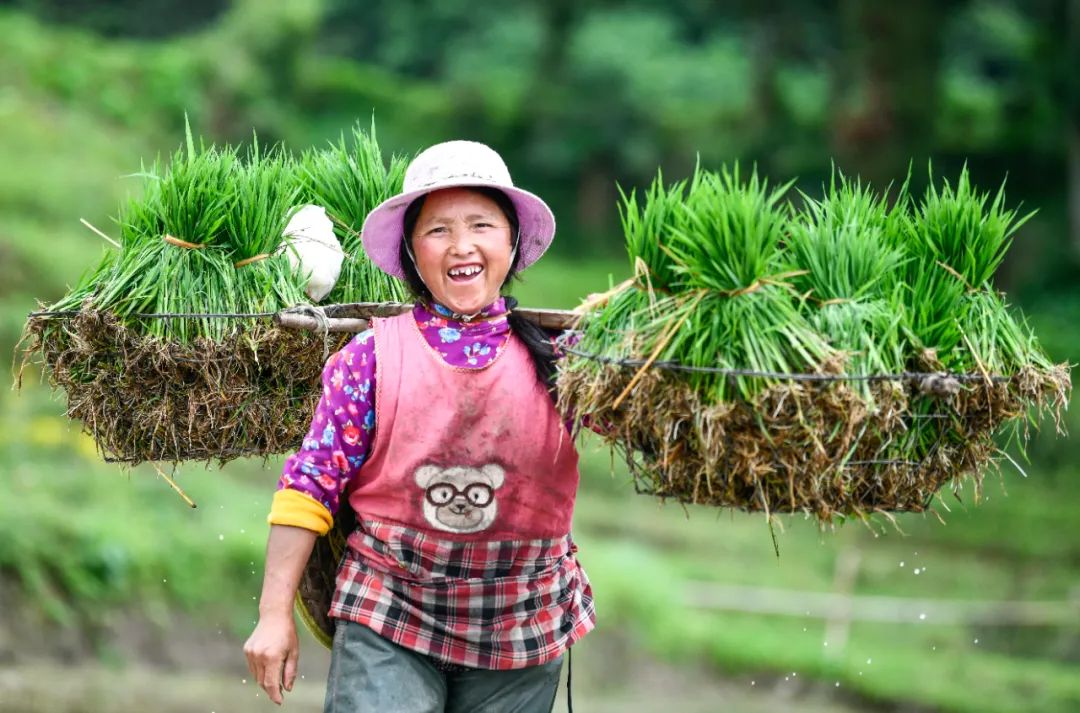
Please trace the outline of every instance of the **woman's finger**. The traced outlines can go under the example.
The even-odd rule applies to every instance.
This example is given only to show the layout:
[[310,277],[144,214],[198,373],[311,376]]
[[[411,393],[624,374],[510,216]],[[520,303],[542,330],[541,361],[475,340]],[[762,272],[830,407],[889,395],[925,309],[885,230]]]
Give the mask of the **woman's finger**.
[[258,680],[257,670],[256,668],[254,654],[245,647],[244,652],[248,669],[254,680]]
[[276,704],[280,705],[282,702],[281,683],[282,665],[282,660],[278,658],[267,663],[262,670],[262,674],[259,680],[262,688],[266,691],[270,699]]
[[284,687],[286,691],[292,691],[294,684],[298,668],[299,647],[295,644],[289,651],[285,662],[284,671]]

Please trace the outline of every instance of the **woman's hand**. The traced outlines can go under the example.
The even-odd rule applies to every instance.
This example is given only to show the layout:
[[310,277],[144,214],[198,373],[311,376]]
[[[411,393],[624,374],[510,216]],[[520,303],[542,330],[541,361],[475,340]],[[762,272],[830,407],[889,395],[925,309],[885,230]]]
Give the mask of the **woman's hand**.
[[244,646],[244,652],[252,675],[274,703],[280,705],[283,700],[283,691],[292,691],[296,675],[299,655],[298,637],[292,614],[293,602],[303,570],[309,558],[317,536],[313,531],[291,526],[272,525],[268,539],[264,579],[259,608],[260,613],[258,624]]
[[280,705],[283,701],[283,691],[291,691],[296,678],[299,653],[299,644],[295,625],[291,611],[281,613],[262,615],[255,629],[243,647],[248,666],[254,678],[265,691],[273,702]]

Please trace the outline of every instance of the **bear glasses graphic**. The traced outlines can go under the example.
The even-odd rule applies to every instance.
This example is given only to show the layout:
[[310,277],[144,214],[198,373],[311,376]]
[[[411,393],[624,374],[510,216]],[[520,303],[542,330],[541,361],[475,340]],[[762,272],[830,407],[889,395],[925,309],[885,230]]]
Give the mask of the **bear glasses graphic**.
[[455,498],[462,498],[465,502],[463,506],[469,505],[481,508],[486,507],[494,499],[494,490],[491,486],[484,483],[473,483],[460,490],[455,486],[449,483],[438,483],[429,487],[425,492],[426,500],[437,507],[450,505]]
[[472,533],[488,528],[494,522],[497,512],[496,491],[503,485],[505,473],[502,467],[496,464],[488,464],[480,467],[460,466],[443,467],[432,465],[424,465],[417,469],[414,475],[415,482],[423,489],[422,508],[426,520],[435,528],[456,533]]

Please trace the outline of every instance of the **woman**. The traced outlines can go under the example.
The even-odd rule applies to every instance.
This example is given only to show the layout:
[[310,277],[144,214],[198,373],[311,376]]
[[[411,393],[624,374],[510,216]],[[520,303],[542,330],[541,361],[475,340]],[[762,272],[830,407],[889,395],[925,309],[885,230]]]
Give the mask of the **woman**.
[[374,265],[406,282],[418,300],[410,313],[379,320],[326,361],[323,394],[301,451],[288,459],[273,501],[259,621],[245,648],[250,670],[277,704],[296,677],[298,648],[292,608],[298,582],[317,536],[328,531],[340,507],[353,507],[358,523],[338,572],[330,615],[337,620],[324,710],[330,713],[373,711],[551,711],[564,652],[595,626],[591,591],[569,534],[578,479],[577,454],[566,426],[554,409],[550,390],[555,356],[549,335],[513,314],[514,301],[499,294],[513,275],[539,259],[554,238],[554,217],[542,199],[513,185],[502,158],[481,143],[455,141],[434,146],[417,156],[406,171],[403,193],[374,208],[364,223],[361,242]]

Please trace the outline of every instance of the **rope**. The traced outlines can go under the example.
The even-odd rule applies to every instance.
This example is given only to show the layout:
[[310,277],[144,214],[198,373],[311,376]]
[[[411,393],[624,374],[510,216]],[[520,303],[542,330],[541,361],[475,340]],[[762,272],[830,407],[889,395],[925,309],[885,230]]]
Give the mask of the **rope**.
[[171,235],[166,234],[161,238],[168,243],[180,247],[188,249],[203,249],[206,245],[193,243],[186,241]]
[[314,317],[319,322],[319,328],[317,331],[322,333],[323,341],[323,361],[327,361],[329,354],[329,331],[330,319],[327,315],[325,310],[322,306],[301,304],[282,310],[281,314],[297,314]]
[[261,253],[234,263],[234,268],[239,268],[271,257],[272,253]]

